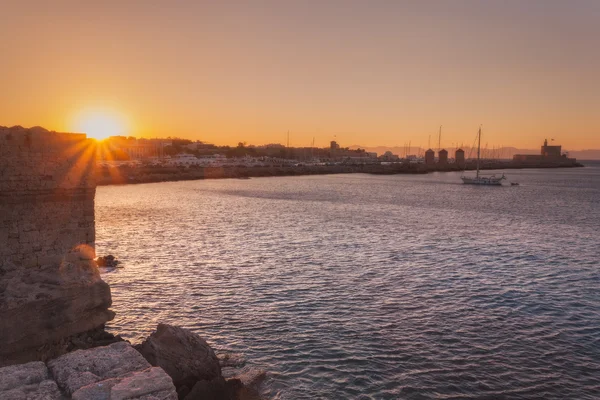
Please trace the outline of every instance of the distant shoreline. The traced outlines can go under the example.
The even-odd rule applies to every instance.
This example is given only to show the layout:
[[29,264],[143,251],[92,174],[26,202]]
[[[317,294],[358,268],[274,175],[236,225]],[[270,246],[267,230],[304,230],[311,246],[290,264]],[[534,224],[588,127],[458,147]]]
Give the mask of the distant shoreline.
[[[477,169],[472,162],[462,168],[454,164],[435,164],[431,165],[419,164],[399,164],[382,164],[327,165],[273,166],[254,166],[250,167],[240,166],[212,167],[191,166],[187,167],[177,166],[123,166],[116,168],[98,167],[96,173],[98,186],[178,181],[212,179],[245,179],[255,177],[293,176],[362,173],[377,175],[416,174],[425,174],[433,172],[457,172],[465,170],[469,171]],[[510,161],[495,161],[484,164],[480,169],[485,170],[508,169],[555,168],[570,168],[583,167],[581,163],[567,164],[548,163],[542,164],[517,163]]]

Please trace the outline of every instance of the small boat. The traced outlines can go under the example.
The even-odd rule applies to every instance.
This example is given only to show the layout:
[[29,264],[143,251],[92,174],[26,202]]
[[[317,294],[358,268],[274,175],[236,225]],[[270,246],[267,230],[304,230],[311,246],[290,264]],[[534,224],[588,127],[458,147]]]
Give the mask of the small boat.
[[464,176],[460,176],[464,184],[485,185],[498,186],[502,186],[502,180],[506,179],[504,174],[500,177],[496,177],[495,175],[487,176],[480,176],[480,155],[481,133],[481,128],[479,128],[478,135],[477,165],[476,176],[474,177]]
[[461,178],[465,184],[485,185],[500,186],[502,185],[502,180],[506,179],[504,174],[500,177],[496,177],[495,175],[487,176],[481,176],[478,174],[474,177],[467,177],[463,176]]

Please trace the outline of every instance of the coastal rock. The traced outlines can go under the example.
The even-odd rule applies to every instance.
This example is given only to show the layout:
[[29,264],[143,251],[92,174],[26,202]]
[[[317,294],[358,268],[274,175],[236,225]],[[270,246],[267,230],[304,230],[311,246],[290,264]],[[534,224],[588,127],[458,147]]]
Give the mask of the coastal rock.
[[243,354],[235,353],[222,353],[217,355],[221,368],[229,368],[234,367],[236,368],[241,367],[246,364],[246,360]]
[[259,400],[263,398],[260,395],[260,387],[266,378],[266,371],[259,368],[249,367],[245,367],[240,370],[230,379],[227,381],[235,381],[240,382],[240,387],[237,391],[237,400]]
[[217,357],[206,341],[196,334],[189,330],[165,324],[159,324],[156,331],[149,336],[143,343],[135,347],[151,365],[162,367],[173,380],[176,387],[187,386],[192,388],[198,380],[210,380],[221,377],[221,370]]
[[178,396],[171,378],[160,368],[156,367],[152,367],[141,371],[136,371],[121,377],[113,378],[90,384],[79,389],[71,395],[73,400],[131,400],[135,399],[146,400],[156,399],[165,400],[177,400]]
[[0,399],[7,400],[23,400],[27,399],[42,400],[58,400],[63,398],[55,382],[49,378],[48,370],[43,362],[31,362],[24,364],[11,366],[0,368]]
[[114,268],[118,266],[120,262],[112,255],[106,255],[108,256],[100,257],[96,258],[96,262],[99,267]]
[[263,381],[266,379],[266,371],[262,369],[254,368],[245,368],[237,374],[236,378],[240,380],[244,386],[244,387],[253,389],[258,390]]
[[226,380],[221,377],[210,380],[202,380],[197,382],[189,393],[184,398],[184,400],[237,400],[241,398],[237,395],[243,388],[242,382],[236,379]]
[[133,372],[145,370],[151,367],[145,359],[126,342],[119,342],[103,347],[99,347],[87,350],[78,350],[64,355],[49,362],[48,366],[59,386],[66,394],[71,395],[81,388],[107,379],[121,377]]
[[44,361],[57,355],[64,354],[67,350],[62,342],[70,336],[103,327],[105,323],[114,317],[114,312],[108,309],[112,303],[109,285],[101,279],[93,260],[85,260],[73,255],[77,260],[65,258],[60,264],[48,264],[33,268],[5,268],[0,289],[0,319],[2,323],[0,330],[0,366],[36,360]]
[[114,343],[125,341],[120,335],[114,335],[104,330],[104,327],[100,327],[95,329],[68,337],[65,341],[67,352],[83,349],[87,349],[102,346],[107,346]]

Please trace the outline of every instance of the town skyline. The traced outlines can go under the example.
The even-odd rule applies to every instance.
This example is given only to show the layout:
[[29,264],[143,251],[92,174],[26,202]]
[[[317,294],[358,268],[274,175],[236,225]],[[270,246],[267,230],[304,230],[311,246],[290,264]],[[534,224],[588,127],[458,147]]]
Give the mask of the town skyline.
[[[0,124],[5,125],[39,126],[58,131],[130,135],[138,137],[174,136],[224,145],[245,141],[256,144],[285,143],[288,130],[294,146],[309,146],[314,139],[322,147],[332,140],[364,146],[397,146],[409,141],[422,148],[437,141],[438,126],[443,125],[442,142],[470,144],[481,124],[487,143],[520,148],[537,148],[543,138],[554,138],[568,150],[600,149],[600,78],[600,54],[594,50],[599,33],[600,3],[590,0],[533,2],[426,1],[417,3],[397,2],[330,1],[319,4],[284,3],[267,1],[252,4],[232,2],[183,4],[178,7],[159,3],[149,6],[135,0],[124,4],[109,1],[95,4],[67,1],[49,5],[41,1],[7,4],[0,34],[6,73],[0,75],[0,84],[10,95],[0,99]],[[25,19],[31,28],[23,30],[17,24]]]
[[[233,143],[222,143],[209,141],[203,137],[193,137],[189,138],[173,135],[138,136],[127,134],[117,134],[99,139],[83,131],[64,131],[65,133],[86,134],[88,138],[92,138],[101,142],[107,139],[116,137],[131,138],[138,140],[182,140],[194,143],[203,143],[223,147],[236,147],[241,144],[248,147],[256,147],[277,146],[293,148],[313,148],[317,149],[329,148],[332,141],[334,141],[343,148],[348,148],[352,150],[362,149],[368,152],[373,152],[380,155],[388,151],[396,155],[402,156],[411,155],[422,156],[427,149],[437,151],[441,149],[454,150],[461,148],[468,151],[475,151],[475,141],[470,144],[451,141],[445,142],[438,142],[439,136],[428,138],[432,142],[425,145],[408,140],[400,144],[387,145],[383,144],[369,145],[339,142],[336,134],[332,140],[316,140],[315,136],[310,144],[294,143],[292,139],[288,140],[287,132],[284,140],[278,142],[260,143],[254,143],[243,140],[238,140]],[[529,154],[537,154],[542,142],[541,138],[537,146],[527,147],[520,147],[504,144],[491,143],[486,141],[482,142],[482,151],[485,156],[493,155],[492,158],[509,158],[518,153]],[[600,159],[600,148],[594,148],[572,149],[562,146],[565,153],[584,160],[593,160]],[[553,138],[543,138],[551,144],[562,145]],[[49,129],[37,126],[45,131]],[[23,127],[27,128],[37,128],[35,127]],[[49,131],[58,131],[53,129]]]

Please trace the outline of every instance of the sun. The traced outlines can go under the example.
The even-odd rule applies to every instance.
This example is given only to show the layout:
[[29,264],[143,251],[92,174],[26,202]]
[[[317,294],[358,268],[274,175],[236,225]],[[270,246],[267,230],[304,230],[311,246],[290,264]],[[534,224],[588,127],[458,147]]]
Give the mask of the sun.
[[109,136],[126,135],[126,128],[124,120],[115,113],[108,111],[95,111],[86,111],[79,114],[75,119],[73,126],[75,131],[87,134],[88,137],[100,140],[107,139]]

